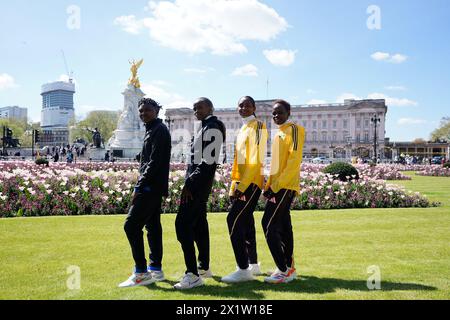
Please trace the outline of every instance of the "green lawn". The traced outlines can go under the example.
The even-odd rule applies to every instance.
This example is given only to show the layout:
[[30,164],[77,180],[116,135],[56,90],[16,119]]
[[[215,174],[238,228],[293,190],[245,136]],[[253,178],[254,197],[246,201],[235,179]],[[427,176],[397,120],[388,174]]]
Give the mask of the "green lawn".
[[[125,216],[93,216],[8,219],[0,220],[0,299],[161,299],[165,300],[200,299],[450,299],[450,182],[450,178],[419,177],[412,175],[413,181],[394,182],[428,195],[431,200],[443,202],[443,207],[426,209],[376,209],[293,212],[297,266],[302,278],[290,284],[274,286],[263,283],[263,277],[252,283],[229,285],[219,282],[220,277],[235,270],[235,263],[227,231],[225,214],[213,214],[209,216],[212,246],[212,270],[218,276],[207,281],[206,286],[187,292],[176,292],[171,287],[184,271],[182,253],[175,236],[174,223],[175,215],[163,216],[164,240],[164,268],[169,281],[139,288],[119,289],[116,285],[127,278],[133,265],[127,241],[122,228]],[[258,248],[263,270],[267,271],[274,268],[258,222]],[[81,290],[67,290],[66,283],[68,278],[67,269],[71,264],[81,268]],[[366,269],[374,264],[381,269],[381,290],[374,291],[368,290],[366,283],[369,276]],[[259,212],[257,222],[262,218]]]

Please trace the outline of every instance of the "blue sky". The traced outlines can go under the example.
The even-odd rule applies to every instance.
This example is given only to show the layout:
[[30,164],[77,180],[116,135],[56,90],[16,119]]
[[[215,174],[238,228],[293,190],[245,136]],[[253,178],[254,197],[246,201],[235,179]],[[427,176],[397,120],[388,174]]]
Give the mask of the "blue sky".
[[[40,86],[47,82],[57,80],[66,73],[61,51],[63,49],[77,83],[76,112],[79,118],[91,110],[120,110],[123,103],[122,92],[130,75],[128,60],[144,58],[145,62],[139,73],[144,92],[169,107],[188,106],[199,96],[209,96],[217,107],[234,107],[241,96],[250,95],[257,99],[284,98],[294,104],[341,102],[344,97],[367,98],[386,98],[389,106],[386,135],[393,140],[410,140],[421,137],[427,138],[443,116],[449,116],[450,89],[450,20],[450,2],[446,0],[421,1],[417,0],[314,0],[245,0],[235,1],[213,0],[143,1],[28,0],[0,1],[0,106],[17,105],[28,108],[30,119],[39,120],[41,107]],[[375,11],[366,12],[374,4],[379,12],[380,29],[368,29],[367,22]]]

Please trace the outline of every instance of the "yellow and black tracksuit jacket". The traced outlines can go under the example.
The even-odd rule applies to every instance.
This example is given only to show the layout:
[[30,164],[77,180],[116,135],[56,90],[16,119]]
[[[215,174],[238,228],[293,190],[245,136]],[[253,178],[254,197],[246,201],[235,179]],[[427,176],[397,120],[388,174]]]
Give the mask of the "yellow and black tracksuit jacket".
[[264,181],[264,175],[263,168],[268,136],[266,125],[255,118],[254,119],[243,125],[238,135],[236,143],[234,161],[231,175],[232,183],[230,190],[230,196],[234,194],[235,190],[238,190],[244,193],[251,184],[255,184],[261,189],[263,189]]
[[300,188],[300,172],[303,154],[303,149],[305,138],[305,130],[303,127],[291,122],[287,122],[280,126],[278,131],[275,135],[272,144],[272,158],[270,176],[264,190],[271,189],[274,193],[278,193],[281,190],[292,190],[299,194]]

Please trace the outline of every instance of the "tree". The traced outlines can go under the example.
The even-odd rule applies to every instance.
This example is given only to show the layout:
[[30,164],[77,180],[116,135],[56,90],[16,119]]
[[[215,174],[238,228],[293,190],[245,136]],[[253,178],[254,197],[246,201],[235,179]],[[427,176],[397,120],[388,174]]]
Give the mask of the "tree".
[[0,136],[3,131],[3,126],[10,128],[13,132],[13,138],[19,139],[22,148],[31,148],[32,140],[32,129],[40,130],[40,123],[28,123],[24,120],[12,119],[0,119]]
[[74,121],[69,124],[70,130],[70,141],[72,142],[76,140],[76,138],[80,138],[90,143],[93,143],[92,135],[86,128],[92,129],[97,128],[101,134],[103,139],[106,144],[111,137],[113,133],[117,127],[119,116],[120,115],[118,111],[91,111],[84,120],[77,122]]
[[440,127],[433,131],[431,135],[431,140],[435,142],[444,140],[446,141],[450,141],[450,117],[443,117],[441,121]]
[[416,144],[424,144],[427,142],[423,139],[421,138],[417,138],[413,140],[413,143]]

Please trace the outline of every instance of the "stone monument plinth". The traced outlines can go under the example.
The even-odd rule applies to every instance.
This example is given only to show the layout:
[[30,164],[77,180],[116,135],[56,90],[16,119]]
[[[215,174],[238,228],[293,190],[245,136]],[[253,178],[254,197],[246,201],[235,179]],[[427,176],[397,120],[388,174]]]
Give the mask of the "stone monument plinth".
[[139,102],[145,95],[141,89],[131,84],[130,83],[122,94],[124,95],[124,108],[118,122],[118,126],[108,143],[108,148],[114,156],[116,158],[129,158],[134,159],[139,152],[141,151],[145,134],[145,127],[140,119],[138,110]]
[[87,151],[87,155],[88,159],[91,159],[95,161],[100,161],[104,160],[106,151],[104,148],[97,148],[93,147],[95,148],[88,148]]

